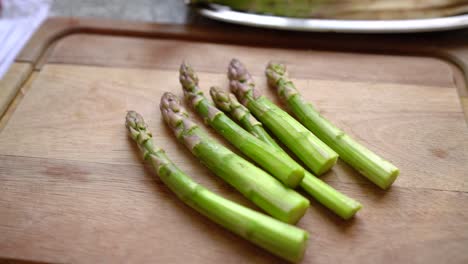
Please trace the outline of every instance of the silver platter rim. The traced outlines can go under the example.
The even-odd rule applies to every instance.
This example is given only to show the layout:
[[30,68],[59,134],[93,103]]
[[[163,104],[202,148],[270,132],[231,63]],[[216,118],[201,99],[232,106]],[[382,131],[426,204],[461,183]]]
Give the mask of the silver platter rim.
[[317,32],[357,33],[409,33],[422,32],[441,31],[459,29],[468,27],[468,14],[446,17],[422,19],[392,20],[347,20],[325,19],[309,19],[293,18],[247,13],[234,11],[226,7],[215,5],[199,8],[200,14],[204,16],[215,20],[242,25],[266,28],[285,30]]

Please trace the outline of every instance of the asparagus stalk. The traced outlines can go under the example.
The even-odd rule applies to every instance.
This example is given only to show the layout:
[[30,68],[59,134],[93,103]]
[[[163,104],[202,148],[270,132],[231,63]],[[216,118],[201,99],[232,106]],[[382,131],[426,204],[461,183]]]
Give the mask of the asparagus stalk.
[[[362,205],[355,200],[339,192],[326,183],[316,177],[305,169],[305,174],[300,186],[308,193],[323,205],[325,206],[344,219],[348,219],[355,215],[355,213],[361,209]],[[255,119],[248,109],[238,102],[235,96],[224,92],[217,88],[211,87],[210,93],[216,106],[227,113],[245,129],[253,135],[265,142],[273,146],[282,151],[281,147],[269,135],[265,130],[260,122]]]
[[244,130],[238,124],[233,121],[209,102],[201,90],[198,85],[198,77],[191,66],[183,63],[180,68],[180,82],[183,87],[185,97],[187,101],[205,121],[239,150],[288,187],[295,188],[301,182],[304,175],[304,169],[285,153],[265,143]]
[[253,135],[268,144],[277,148],[280,148],[276,141],[267,133],[263,127],[262,123],[258,121],[244,105],[240,104],[236,97],[231,93],[226,93],[216,87],[211,87],[210,94],[216,106],[223,111],[228,114],[246,130]]
[[163,182],[186,204],[225,228],[278,256],[290,261],[295,262],[299,261],[302,257],[304,253],[309,235],[306,231],[291,225],[286,224],[226,199],[208,190],[194,181],[169,160],[163,149],[154,146],[151,133],[142,117],[137,112],[129,111],[126,117],[126,125],[129,135],[137,144],[142,153],[144,159],[151,164],[153,169]]
[[275,218],[288,223],[296,223],[304,214],[309,206],[309,201],[298,193],[291,189],[287,188],[274,178],[262,170],[213,140],[199,127],[194,122],[190,120],[187,111],[181,106],[180,102],[176,96],[170,93],[166,93],[162,96],[160,106],[163,117],[165,121],[173,131],[176,136],[200,161],[217,175],[230,184],[258,206]]
[[240,102],[244,105],[271,131],[296,155],[318,176],[329,170],[337,162],[338,154],[319,139],[306,128],[287,113],[277,106],[264,96],[259,95],[252,78],[240,61],[233,59],[230,64],[228,70],[228,75],[230,82],[230,89],[236,95]]
[[312,104],[306,102],[302,96],[297,90],[293,83],[289,78],[284,64],[270,63],[266,69],[266,75],[269,83],[272,87],[276,88],[279,95],[287,104],[298,120],[324,142],[339,154],[342,159],[382,189],[387,189],[396,179],[399,173],[399,169],[359,143],[341,130],[336,127],[326,119],[314,108]]

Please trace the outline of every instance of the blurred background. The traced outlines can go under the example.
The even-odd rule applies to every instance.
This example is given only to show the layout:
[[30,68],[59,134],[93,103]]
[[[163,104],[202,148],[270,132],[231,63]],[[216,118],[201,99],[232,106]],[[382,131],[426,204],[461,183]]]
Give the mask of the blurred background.
[[51,16],[92,17],[138,21],[179,24],[190,23],[210,23],[207,19],[203,19],[191,8],[185,4],[189,3],[206,6],[211,3],[224,5],[221,9],[228,6],[234,10],[262,14],[267,14],[287,17],[333,19],[364,19],[375,20],[414,19],[443,17],[459,15],[468,12],[468,0],[433,0],[429,1],[409,0],[380,0],[376,1],[358,0],[339,1],[335,0],[321,1],[312,0],[286,1],[279,0],[263,1],[201,0],[137,0],[133,1],[117,0],[86,0],[82,1],[64,0],[52,0]]
[[[294,1],[278,0],[237,1],[229,0],[138,0],[131,1],[120,0],[0,0],[0,69],[0,80],[8,69],[15,57],[44,20],[48,17],[92,18],[167,24],[185,24],[207,26],[215,25],[228,26],[225,22],[250,26],[305,31],[360,33],[409,33],[460,29],[468,26],[468,0],[434,0],[430,1],[408,0],[380,0],[376,1],[360,0],[341,1],[337,0],[318,1],[314,0],[298,0]],[[420,19],[423,18],[438,18],[437,21],[416,21],[411,22],[405,19]],[[190,2],[201,9],[197,10],[186,4]]]
[[126,20],[165,23],[182,24],[196,20],[183,0],[134,0],[130,1],[126,0],[84,0],[80,1],[72,0],[53,0],[51,7],[50,14],[52,16],[91,17]]

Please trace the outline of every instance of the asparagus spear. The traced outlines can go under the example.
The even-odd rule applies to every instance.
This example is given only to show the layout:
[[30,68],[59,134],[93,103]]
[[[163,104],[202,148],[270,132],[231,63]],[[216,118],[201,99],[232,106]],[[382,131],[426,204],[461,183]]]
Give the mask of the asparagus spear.
[[266,75],[269,83],[272,87],[276,88],[281,98],[286,102],[288,106],[300,122],[338,153],[342,159],[382,189],[387,189],[396,179],[399,173],[399,169],[389,162],[383,159],[353,139],[335,126],[322,116],[311,104],[307,103],[289,78],[284,65],[275,63],[270,63],[266,69]]
[[286,224],[226,199],[208,190],[194,181],[169,160],[163,149],[157,147],[153,145],[152,135],[142,117],[137,112],[129,111],[126,117],[126,125],[129,135],[138,145],[143,155],[144,160],[146,160],[151,164],[153,169],[167,186],[185,203],[200,213],[236,234],[269,251],[272,253],[292,262],[296,262],[301,259],[305,250],[309,234],[304,230],[291,225]]
[[234,58],[230,64],[228,70],[228,75],[230,82],[230,89],[236,95],[240,102],[244,105],[271,131],[296,155],[318,176],[329,170],[337,162],[338,154],[319,139],[306,128],[287,113],[277,106],[264,96],[260,95],[257,90],[251,76],[241,62]]
[[183,142],[188,149],[205,165],[217,175],[241,192],[245,196],[265,211],[274,217],[284,222],[291,223],[296,223],[304,214],[309,206],[309,201],[298,193],[291,189],[287,188],[274,178],[262,170],[213,140],[199,127],[194,122],[190,120],[187,111],[181,106],[180,102],[176,96],[170,93],[166,93],[162,96],[160,106],[163,117],[165,121],[173,131],[178,139]]
[[263,127],[262,123],[257,120],[244,105],[240,104],[235,96],[231,93],[226,93],[221,90],[217,87],[211,87],[210,94],[216,106],[223,111],[227,113],[246,130],[253,135],[263,141],[276,148],[280,148],[276,141],[267,133]]
[[191,66],[183,63],[180,68],[180,82],[183,87],[185,97],[190,105],[203,117],[206,122],[248,157],[250,158],[268,172],[279,180],[288,187],[295,188],[301,182],[304,175],[304,171],[301,166],[297,163],[285,153],[261,141],[247,132],[209,102],[201,90],[198,85],[198,77]]
[[[361,209],[362,205],[355,200],[339,192],[321,180],[317,178],[311,173],[305,170],[305,174],[300,186],[313,197],[328,208],[344,219],[348,219],[355,215],[355,213]],[[234,95],[226,93],[217,88],[211,87],[210,93],[216,106],[227,113],[244,128],[253,135],[265,142],[273,146],[282,151],[281,147],[277,144],[275,140],[270,137],[263,127],[261,123],[257,121],[246,107],[239,103]]]

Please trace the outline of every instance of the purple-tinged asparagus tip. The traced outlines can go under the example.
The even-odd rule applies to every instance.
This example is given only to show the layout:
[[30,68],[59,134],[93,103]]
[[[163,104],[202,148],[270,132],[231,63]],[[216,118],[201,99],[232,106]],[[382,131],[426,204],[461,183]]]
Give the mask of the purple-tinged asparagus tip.
[[247,97],[246,99],[247,94],[251,93],[254,99],[260,96],[255,88],[255,84],[252,77],[245,67],[240,61],[236,59],[232,59],[229,65],[228,70],[228,77],[230,81],[229,83],[231,92],[235,94],[240,102],[245,105],[247,102]]
[[182,106],[177,96],[169,92],[165,92],[161,98],[160,107],[161,112],[163,117],[166,122],[171,128],[176,128],[180,121],[184,118],[188,116],[187,112]]
[[171,128],[178,139],[183,141],[186,146],[190,149],[193,149],[202,139],[197,135],[188,135],[189,131],[198,127],[189,117],[188,113],[181,103],[177,96],[171,93],[165,92],[161,98],[160,108],[165,121]]
[[251,75],[250,74],[245,67],[239,60],[234,58],[235,59],[232,59],[229,65],[228,72],[228,76],[230,80],[235,80],[243,83],[251,79]]
[[165,92],[161,98],[160,107],[161,112],[164,120],[174,132],[177,138],[181,138],[185,132],[197,126],[194,122],[190,120],[189,115],[186,109],[182,106],[180,101],[177,96],[169,92]]
[[131,110],[127,112],[126,119],[126,126],[127,128],[140,129],[146,129],[146,124],[142,116],[138,113],[135,111]]

